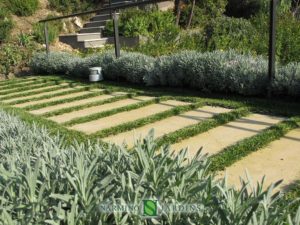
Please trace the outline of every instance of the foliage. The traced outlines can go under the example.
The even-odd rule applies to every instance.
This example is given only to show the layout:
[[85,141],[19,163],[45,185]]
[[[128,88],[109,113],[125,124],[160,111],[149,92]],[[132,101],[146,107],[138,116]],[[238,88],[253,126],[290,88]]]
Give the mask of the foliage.
[[118,79],[120,78],[132,83],[143,83],[144,78],[152,69],[155,59],[149,56],[144,55],[140,53],[128,53],[123,55],[114,62],[111,66],[109,70],[106,70],[105,74],[109,77],[115,77]]
[[210,51],[213,50],[220,49],[225,50],[234,49],[240,52],[245,53],[251,51],[254,45],[253,44],[258,42],[258,37],[256,28],[251,24],[251,22],[245,19],[241,19],[226,17],[220,17],[209,24],[205,27],[206,39],[207,37],[206,44],[207,42],[206,50]]
[[75,66],[78,60],[79,62],[81,58],[72,55],[72,54],[64,52],[50,52],[52,53],[48,55],[45,53],[39,53],[34,55],[32,59],[30,64],[33,71],[34,72],[38,74],[67,74],[74,68],[74,64]]
[[28,47],[19,46],[18,43],[5,43],[0,46],[0,74],[8,75],[8,74],[12,72],[16,72],[17,73],[20,68],[24,66],[27,66],[28,61],[32,56],[33,51],[36,49],[36,46],[32,43],[27,46]]
[[228,3],[226,7],[226,15],[233,17],[236,17],[241,18],[241,17],[245,18],[249,18],[263,11],[264,7],[264,3],[265,5],[267,1],[265,0],[228,0]]
[[39,6],[39,1],[37,0],[25,0],[27,1],[21,0],[4,0],[6,5],[15,15],[20,16],[29,16],[35,13]]
[[[185,51],[176,54],[154,58],[138,53],[130,53],[122,52],[120,58],[116,59],[112,52],[102,54],[98,54],[83,58],[66,53],[57,52],[53,52],[48,56],[44,53],[37,54],[33,57],[31,65],[33,70],[38,74],[72,74],[76,75],[87,76],[89,67],[96,66],[102,66],[104,78],[110,80],[124,80],[131,83],[145,84],[149,86],[160,86],[183,87],[194,88],[205,92],[234,93],[249,96],[265,95],[268,85],[267,72],[268,65],[266,60],[260,56],[255,57],[249,54],[241,54],[231,51],[218,51],[201,53],[194,51]],[[299,65],[296,63],[286,66],[277,66],[278,74],[273,86],[274,94],[279,95],[299,96]]]
[[190,51],[180,53],[169,56],[158,58],[157,63],[154,67],[159,69],[145,78],[147,85],[159,85],[176,86],[193,87],[205,91],[232,93],[236,93],[244,95],[260,95],[264,93],[267,83],[266,79],[267,69],[267,64],[265,60],[260,57],[258,58],[254,58],[249,55],[239,55],[232,51],[226,52],[213,52],[199,53]]
[[11,31],[13,27],[13,23],[11,17],[1,4],[0,5],[0,44],[8,39],[10,36]]
[[61,12],[65,14],[70,14],[72,13],[85,11],[89,9],[93,6],[99,1],[96,0],[49,0],[49,5],[50,9],[55,10]]
[[[48,37],[49,43],[53,43],[58,37],[60,32],[61,32],[62,28],[63,27],[61,22],[59,21],[52,21],[47,23],[48,29]],[[38,43],[42,44],[46,43],[45,42],[44,23],[35,23],[33,27],[33,31],[32,36],[33,34],[34,38]],[[52,18],[53,16],[54,15],[50,15],[46,17],[48,18]]]
[[18,40],[18,44],[23,47],[27,47],[32,43],[33,37],[31,34],[20,32],[22,33],[18,34],[17,38]]
[[[139,35],[146,36],[152,38],[158,39],[162,37],[168,38],[172,38],[178,33],[178,29],[174,23],[175,19],[172,12],[168,11],[164,12],[157,10],[146,11],[135,9],[129,9],[131,10],[126,10],[121,14],[119,22],[119,31],[121,35],[128,37],[134,37]],[[109,21],[106,26],[105,31],[104,31],[106,35],[111,36],[113,35],[113,25],[112,21]]]
[[[282,225],[286,223],[297,224],[297,215],[299,219],[300,209],[295,216],[290,214],[291,202],[282,205],[282,195],[272,194],[274,186],[269,187],[265,192],[262,183],[255,189],[245,182],[239,191],[227,186],[226,180],[216,180],[213,175],[207,174],[209,163],[206,157],[198,153],[192,161],[186,162],[187,152],[182,150],[177,156],[172,155],[169,147],[162,148],[157,152],[153,135],[148,136],[144,141],[138,141],[133,150],[129,153],[125,147],[109,146],[105,148],[98,144],[81,144],[75,143],[69,147],[65,146],[58,136],[50,137],[47,130],[35,126],[29,127],[18,119],[0,111],[0,132],[1,171],[0,188],[2,209],[0,213],[0,219],[3,224],[27,223],[70,224],[152,224],[158,223],[179,225],[186,221],[205,225],[212,224],[247,224],[251,225],[260,224]],[[99,203],[108,203],[139,204],[144,198],[157,199],[166,203],[189,204],[199,204],[200,211],[193,214],[179,214],[165,213],[158,219],[146,220],[137,214],[121,213],[106,214],[99,211]]]

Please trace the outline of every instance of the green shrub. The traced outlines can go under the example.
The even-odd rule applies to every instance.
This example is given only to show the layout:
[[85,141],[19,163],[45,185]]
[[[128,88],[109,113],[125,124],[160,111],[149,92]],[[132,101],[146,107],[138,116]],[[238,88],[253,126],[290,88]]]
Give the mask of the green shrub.
[[[48,25],[48,35],[49,43],[53,43],[58,37],[62,29],[62,23],[59,21],[50,21],[52,22],[48,22],[47,27]],[[39,43],[43,44],[45,43],[44,24],[45,23],[35,23],[33,27],[33,31],[32,35],[33,35],[35,40]],[[51,15],[49,16],[46,17],[48,18],[52,18],[53,16]]]
[[18,43],[5,43],[1,45],[0,46],[0,74],[8,75],[10,73],[19,73],[23,66],[24,67],[28,66],[28,63],[32,56],[33,51],[37,50],[36,49],[36,47],[33,43],[25,47],[23,46],[18,45]]
[[7,6],[15,15],[20,16],[29,16],[35,13],[39,6],[39,0],[5,0],[5,2]]
[[[175,18],[171,11],[163,12],[158,10],[146,11],[135,9],[129,9],[131,10],[126,10],[121,14],[119,22],[119,29],[120,35],[128,37],[134,37],[140,35],[155,38],[155,40],[163,38],[174,38],[174,33],[178,35],[179,29],[174,25]],[[113,25],[112,21],[108,21],[104,33],[108,36],[113,36]]]
[[207,50],[211,51],[214,50],[225,50],[234,49],[242,53],[246,53],[254,50],[253,42],[258,42],[259,36],[257,35],[257,31],[255,27],[251,23],[251,22],[245,19],[241,19],[226,17],[220,17],[211,23],[207,25],[205,29],[207,41]]
[[70,14],[76,12],[80,12],[85,11],[89,9],[93,6],[95,7],[95,4],[98,2],[95,0],[49,0],[49,5],[50,9],[52,9],[61,12],[65,14]]
[[[152,134],[142,141],[138,141],[131,152],[125,147],[112,146],[104,147],[98,144],[80,144],[74,141],[74,145],[65,147],[62,136],[49,137],[49,132],[45,129],[27,125],[15,117],[0,111],[0,150],[1,154],[0,179],[1,206],[0,219],[2,224],[117,224],[122,225],[137,224],[144,225],[163,224],[167,225],[194,224],[212,225],[223,224],[239,225],[243,224],[252,225],[274,224],[278,225],[289,224],[297,224],[300,214],[300,208],[296,214],[291,211],[291,207],[300,203],[283,202],[284,197],[273,190],[276,185],[268,187],[265,191],[262,182],[257,188],[251,187],[245,180],[240,190],[230,187],[224,179],[217,180],[208,170],[209,162],[205,156],[197,154],[192,161],[187,160],[187,151],[182,151],[174,156],[168,146],[161,148],[158,152]],[[144,199],[152,199],[167,204],[197,204],[197,211],[193,213],[180,213],[164,212],[161,216],[151,220],[141,217],[140,212],[106,213],[100,210],[100,204],[133,204],[140,205]]]
[[11,30],[13,29],[13,23],[11,18],[7,11],[3,8],[2,8],[0,4],[0,44],[5,41],[10,37]]

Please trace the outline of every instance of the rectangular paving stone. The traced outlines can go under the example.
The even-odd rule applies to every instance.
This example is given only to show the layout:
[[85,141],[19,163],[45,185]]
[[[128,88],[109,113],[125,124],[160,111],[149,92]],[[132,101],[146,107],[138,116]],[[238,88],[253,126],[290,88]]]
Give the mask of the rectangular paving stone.
[[129,147],[133,146],[136,139],[139,138],[144,138],[153,127],[154,129],[156,138],[175,131],[185,127],[193,125],[198,123],[203,120],[208,119],[219,113],[226,113],[232,110],[220,107],[205,106],[195,110],[189,111],[184,113],[180,115],[173,116],[151,124],[146,125],[137,129],[115,135],[116,136],[112,136],[102,139],[105,141],[110,142],[121,145],[121,144],[126,143]]
[[[12,94],[6,95],[4,96],[7,97],[17,94],[23,94],[23,97],[19,97],[11,99],[5,100],[4,100],[1,102],[9,103],[20,100],[24,100],[33,98],[40,97],[45,95],[54,94],[60,93],[66,91],[74,89],[70,87],[69,86],[69,85],[65,83],[64,84],[56,85],[51,85],[46,87],[35,89],[29,90],[22,92],[17,92]],[[28,95],[30,92],[35,91],[39,91],[47,89],[53,87],[53,88],[58,86],[62,86],[64,88],[57,90],[48,92],[44,92],[39,94],[32,95]]]
[[143,96],[138,96],[140,97],[135,97],[130,99],[126,99],[110,103],[97,106],[90,107],[80,110],[51,117],[49,119],[54,121],[58,123],[62,123],[70,121],[70,120],[82,117],[88,116],[93,114],[102,112],[118,108],[125,107],[125,106],[134,104],[139,103],[139,102],[153,99],[153,97]]
[[226,124],[212,129],[208,131],[182,141],[176,144],[172,145],[172,149],[178,151],[187,147],[189,148],[189,152],[190,156],[195,155],[198,150],[203,146],[203,152],[211,155],[219,152],[223,150],[224,148],[236,143],[244,139],[255,135],[267,128],[278,123],[285,118],[281,118],[267,115],[257,114],[251,114],[250,116],[244,117],[235,121],[230,122]]
[[39,115],[57,110],[71,107],[78,106],[94,102],[104,100],[106,100],[117,96],[113,94],[110,95],[102,95],[88,98],[72,102],[55,105],[32,111],[30,113],[34,114]]
[[[289,132],[283,137],[278,140],[272,142],[266,147],[262,149],[252,153],[246,157],[235,163],[231,166],[225,169],[227,176],[229,185],[235,185],[240,188],[240,177],[246,180],[246,169],[249,174],[254,184],[255,184],[262,179],[265,174],[265,187],[269,186],[270,184],[282,179],[283,181],[279,188],[283,188],[292,183],[296,181],[300,180],[300,128],[298,128]],[[226,173],[222,172],[221,174],[222,176]]]
[[91,134],[98,131],[108,128],[116,126],[121,124],[150,116],[159,113],[169,110],[177,106],[190,104],[189,103],[178,101],[172,100],[168,100],[170,101],[165,101],[160,103],[154,104],[130,111],[126,112],[119,113],[114,115],[103,118],[85,123],[75,125],[69,128],[76,130],[84,132],[88,134]]
[[[33,81],[29,81],[24,83],[22,82],[23,83],[13,84],[8,84],[4,86],[2,86],[4,85],[0,86],[0,94],[2,97],[2,93],[8,91],[19,90],[17,89],[25,87],[29,85],[31,86],[40,85],[41,83],[36,84],[35,82],[37,81],[31,80]],[[23,86],[13,87],[11,86],[14,85],[21,85]]]
[[67,99],[75,97],[78,97],[84,95],[92,93],[89,91],[80,91],[82,92],[78,92],[64,95],[50,98],[45,99],[41,100],[33,101],[20,104],[13,105],[16,107],[20,107],[20,108],[28,106],[32,106],[44,103],[48,103],[54,101],[60,100]]

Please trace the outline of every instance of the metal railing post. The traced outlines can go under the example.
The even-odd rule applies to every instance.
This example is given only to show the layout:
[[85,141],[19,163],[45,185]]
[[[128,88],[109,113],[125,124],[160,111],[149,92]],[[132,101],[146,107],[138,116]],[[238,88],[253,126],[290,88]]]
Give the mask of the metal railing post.
[[269,57],[268,64],[269,62],[268,69],[268,77],[269,81],[268,90],[268,97],[271,97],[272,93],[272,86],[273,80],[275,77],[275,70],[276,70],[275,66],[275,62],[276,42],[276,14],[277,0],[270,0],[270,13],[269,40]]
[[46,21],[44,24],[44,33],[45,37],[46,51],[46,52],[49,57],[50,52],[49,43],[48,28],[48,24]]
[[115,9],[113,13],[113,17],[114,33],[114,38],[115,48],[115,52],[116,58],[119,58],[120,56],[120,44],[119,37],[118,20],[119,16],[116,12],[116,11]]

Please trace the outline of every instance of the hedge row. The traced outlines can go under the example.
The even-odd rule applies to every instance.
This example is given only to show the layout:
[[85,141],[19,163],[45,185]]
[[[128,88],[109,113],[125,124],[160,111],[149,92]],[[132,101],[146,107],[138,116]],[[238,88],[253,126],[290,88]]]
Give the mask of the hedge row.
[[[268,85],[268,62],[261,56],[254,57],[251,55],[242,55],[232,51],[223,52],[219,51],[202,53],[194,51],[185,51],[177,54],[155,58],[138,53],[130,53],[122,52],[121,57],[116,59],[113,53],[109,52],[84,58],[61,52],[53,52],[48,56],[44,53],[38,53],[33,57],[31,65],[32,69],[38,74],[66,74],[86,77],[88,74],[88,68],[94,66],[102,66],[105,79],[114,80],[125,80],[132,83],[136,83],[151,86],[164,86],[193,88],[207,92],[232,93],[249,96],[265,95]],[[300,96],[300,63],[291,63],[285,66],[277,65],[277,72],[276,77],[273,83],[273,93],[276,95]]]
[[[1,197],[0,224],[67,224],[71,225],[100,224],[114,224],[123,225],[136,224],[143,225],[166,224],[178,225],[185,224],[222,225],[228,224],[237,225],[259,225],[268,224],[272,225],[299,224],[300,209],[295,213],[291,207],[300,205],[298,201],[293,202],[284,202],[282,196],[277,193],[271,194],[275,186],[264,189],[261,182],[256,190],[245,182],[240,190],[229,187],[224,179],[218,180],[208,172],[209,163],[206,157],[198,153],[192,161],[186,162],[187,152],[183,151],[174,157],[168,146],[156,151],[156,144],[153,138],[153,133],[142,142],[137,143],[133,150],[129,152],[127,148],[115,146],[104,147],[99,144],[80,144],[76,142],[71,146],[65,146],[61,136],[51,137],[46,129],[29,126],[15,117],[0,110],[0,189]],[[101,211],[100,205],[132,204],[139,205],[146,199],[158,199],[160,203],[183,205],[195,204],[194,211],[190,213],[180,213],[163,211],[161,217],[146,219],[139,211],[131,212],[105,212]]]

